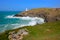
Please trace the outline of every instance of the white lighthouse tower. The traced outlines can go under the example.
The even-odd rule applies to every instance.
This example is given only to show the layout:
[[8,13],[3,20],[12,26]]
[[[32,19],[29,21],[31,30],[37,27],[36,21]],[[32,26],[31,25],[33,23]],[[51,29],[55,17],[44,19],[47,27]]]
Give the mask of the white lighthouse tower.
[[25,11],[28,11],[27,7]]

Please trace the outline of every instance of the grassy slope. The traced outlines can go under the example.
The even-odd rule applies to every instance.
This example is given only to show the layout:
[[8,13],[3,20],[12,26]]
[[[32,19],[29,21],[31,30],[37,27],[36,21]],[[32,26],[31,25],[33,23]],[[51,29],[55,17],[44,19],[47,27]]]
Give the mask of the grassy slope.
[[[45,23],[41,25],[36,25],[32,27],[31,26],[27,27],[19,28],[20,29],[15,29],[15,31],[19,31],[17,30],[27,28],[29,31],[29,35],[24,37],[23,40],[60,40],[60,21],[56,21],[58,22]],[[7,31],[1,34],[0,36],[0,40],[8,40],[7,36],[8,38],[8,32],[12,31],[14,30],[9,30],[11,31]]]

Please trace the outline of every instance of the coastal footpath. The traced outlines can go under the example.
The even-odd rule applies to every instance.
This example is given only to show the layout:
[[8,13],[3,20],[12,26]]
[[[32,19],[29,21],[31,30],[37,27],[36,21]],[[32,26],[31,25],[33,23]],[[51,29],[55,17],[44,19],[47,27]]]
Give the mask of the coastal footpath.
[[14,15],[17,17],[27,17],[25,16],[34,17],[40,17],[45,19],[45,22],[51,22],[60,20],[60,8],[39,8],[35,9],[32,9],[28,11],[25,11],[21,13]]

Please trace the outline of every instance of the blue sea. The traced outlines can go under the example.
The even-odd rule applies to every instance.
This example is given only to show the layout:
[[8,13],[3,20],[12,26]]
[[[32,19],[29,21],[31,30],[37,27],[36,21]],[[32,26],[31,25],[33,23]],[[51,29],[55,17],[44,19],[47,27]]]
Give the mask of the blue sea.
[[32,26],[38,24],[36,23],[40,24],[44,23],[44,19],[43,18],[33,17],[28,17],[30,16],[24,17],[12,17],[15,15],[22,12],[23,11],[0,11],[0,32],[5,32],[3,31],[14,29],[26,26]]

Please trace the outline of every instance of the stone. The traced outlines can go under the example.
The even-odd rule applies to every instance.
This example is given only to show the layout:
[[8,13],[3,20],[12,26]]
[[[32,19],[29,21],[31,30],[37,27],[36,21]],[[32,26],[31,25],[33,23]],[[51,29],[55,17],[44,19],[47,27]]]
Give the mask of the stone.
[[28,30],[26,29],[20,29],[16,34],[15,31],[9,32],[9,34],[8,39],[11,40],[22,40],[24,36],[27,36],[28,34]]

